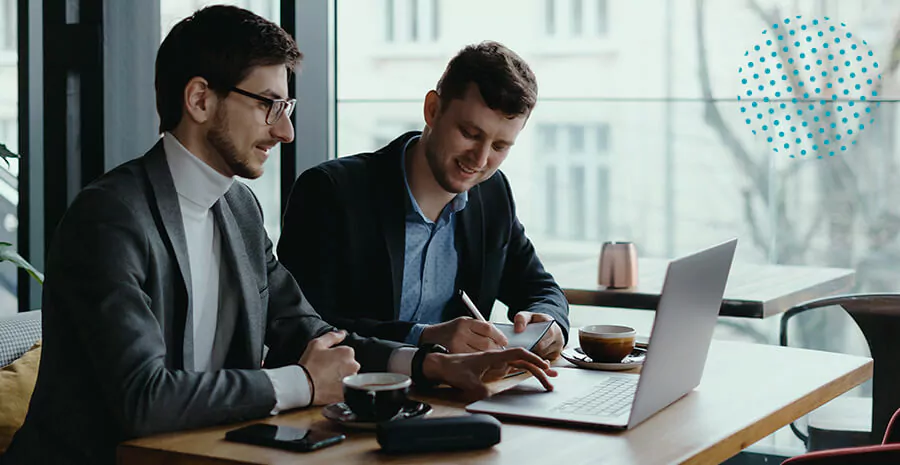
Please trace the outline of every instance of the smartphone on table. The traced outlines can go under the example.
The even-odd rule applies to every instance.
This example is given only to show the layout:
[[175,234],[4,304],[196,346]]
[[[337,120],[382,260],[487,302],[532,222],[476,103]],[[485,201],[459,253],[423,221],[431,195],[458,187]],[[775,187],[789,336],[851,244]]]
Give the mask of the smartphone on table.
[[225,440],[301,452],[307,452],[317,450],[341,442],[347,437],[343,434],[270,424],[257,423],[227,432],[225,436]]

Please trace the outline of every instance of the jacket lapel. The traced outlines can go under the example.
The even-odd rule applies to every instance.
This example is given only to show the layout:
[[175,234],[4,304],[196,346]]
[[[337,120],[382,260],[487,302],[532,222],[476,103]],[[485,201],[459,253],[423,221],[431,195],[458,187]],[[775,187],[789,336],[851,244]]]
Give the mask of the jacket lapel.
[[191,314],[192,288],[186,238],[176,190],[166,158],[162,138],[143,159],[165,234],[164,240],[168,238],[168,244],[177,263],[181,276],[181,281],[185,298],[184,305],[176,305],[174,309],[167,310],[167,318],[171,318],[174,324],[165,326],[172,328],[172,333],[167,335],[167,339],[174,343],[174,353],[172,362],[178,367],[193,369],[193,354],[192,339],[184,336],[192,333],[192,319],[186,317]]
[[416,133],[407,133],[395,140],[381,151],[374,155],[373,162],[377,164],[375,171],[377,177],[373,183],[377,207],[379,211],[377,216],[380,220],[382,231],[390,262],[392,281],[392,290],[394,319],[399,317],[405,253],[405,215],[408,198],[404,185],[400,163],[404,144]]
[[231,279],[227,282],[237,284],[237,288],[232,294],[237,299],[239,311],[238,322],[242,329],[242,340],[247,342],[246,352],[250,359],[251,367],[261,367],[263,342],[262,337],[263,331],[254,331],[253,328],[264,328],[263,314],[259,292],[253,279],[254,273],[250,266],[250,261],[247,254],[243,237],[235,217],[226,199],[227,193],[212,208],[216,220],[221,233],[222,259],[231,274]]

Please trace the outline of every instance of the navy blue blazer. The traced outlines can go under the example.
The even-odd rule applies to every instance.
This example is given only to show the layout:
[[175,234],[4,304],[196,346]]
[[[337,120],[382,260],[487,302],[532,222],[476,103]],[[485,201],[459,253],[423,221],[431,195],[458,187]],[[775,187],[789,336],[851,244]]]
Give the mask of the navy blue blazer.
[[[402,342],[414,324],[398,320],[405,253],[405,214],[408,198],[402,176],[401,153],[407,140],[421,132],[413,131],[404,134],[374,153],[364,153],[328,161],[306,171],[295,181],[285,213],[282,233],[277,250],[279,261],[294,275],[304,294],[320,315],[331,324],[365,335]],[[455,237],[459,258],[456,287],[465,290],[488,320],[493,303],[498,299],[509,307],[509,319],[522,310],[550,314],[557,320],[568,338],[568,304],[562,291],[542,265],[516,216],[512,193],[507,178],[498,170],[491,178],[470,189],[467,206],[458,215]],[[468,314],[457,297],[444,310],[444,321]]]

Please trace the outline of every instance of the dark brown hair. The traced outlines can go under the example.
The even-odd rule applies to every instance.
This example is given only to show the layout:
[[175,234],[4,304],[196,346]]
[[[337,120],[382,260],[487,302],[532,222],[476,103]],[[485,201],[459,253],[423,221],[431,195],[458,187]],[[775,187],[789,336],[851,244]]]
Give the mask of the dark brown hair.
[[211,89],[221,96],[227,95],[231,88],[244,80],[255,67],[284,64],[290,76],[302,57],[293,38],[279,26],[247,10],[231,6],[216,5],[201,9],[174,26],[160,46],[156,60],[155,81],[157,110],[160,117],[160,132],[172,130],[178,125],[182,117],[184,88],[192,78],[201,77],[207,80]]
[[449,62],[437,85],[437,91],[441,98],[442,108],[446,108],[453,99],[462,99],[470,83],[476,84],[482,97],[490,109],[499,111],[511,117],[530,114],[537,101],[537,85],[535,76],[529,66],[520,56],[500,43],[492,41],[485,41],[478,44],[466,46]]

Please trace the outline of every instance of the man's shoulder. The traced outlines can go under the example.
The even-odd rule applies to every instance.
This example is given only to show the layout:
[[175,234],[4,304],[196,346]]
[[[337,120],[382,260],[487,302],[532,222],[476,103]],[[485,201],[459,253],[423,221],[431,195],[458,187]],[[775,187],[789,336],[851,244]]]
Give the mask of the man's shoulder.
[[376,160],[378,152],[365,152],[326,161],[310,169],[321,172],[333,178],[352,178],[366,175]]
[[146,172],[143,167],[141,157],[124,163],[105,173],[87,185],[77,196],[76,200],[80,197],[90,197],[94,199],[106,199],[123,203],[130,206],[137,200],[144,202],[146,198],[147,183]]
[[400,159],[403,148],[410,139],[420,135],[421,131],[411,131],[401,135],[386,145],[373,152],[362,152],[322,162],[308,171],[321,173],[329,176],[335,182],[358,182],[363,179],[374,177],[382,177],[385,171],[400,171]]
[[501,201],[508,204],[511,200],[511,188],[508,180],[506,176],[499,168],[492,176],[478,185],[477,188],[482,198],[491,201]]

